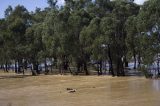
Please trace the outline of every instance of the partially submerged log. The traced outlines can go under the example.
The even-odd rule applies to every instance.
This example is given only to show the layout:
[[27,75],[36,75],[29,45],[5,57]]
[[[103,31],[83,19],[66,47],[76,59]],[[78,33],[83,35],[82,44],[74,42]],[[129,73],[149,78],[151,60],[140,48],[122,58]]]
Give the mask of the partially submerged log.
[[76,89],[71,88],[67,88],[65,89],[69,92],[67,93],[75,93],[76,91]]

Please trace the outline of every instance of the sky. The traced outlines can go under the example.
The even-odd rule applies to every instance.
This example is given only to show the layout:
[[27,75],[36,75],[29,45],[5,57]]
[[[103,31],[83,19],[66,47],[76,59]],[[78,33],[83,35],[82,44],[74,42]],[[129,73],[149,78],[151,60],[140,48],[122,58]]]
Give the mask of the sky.
[[135,3],[139,4],[143,4],[145,2],[143,1],[147,1],[145,0],[135,0]]
[[[43,9],[48,6],[47,1],[48,0],[0,0],[0,18],[3,18],[4,16],[4,12],[6,8],[10,5],[13,7],[14,7],[18,5],[24,5],[27,9],[29,11],[34,11],[36,7],[42,8]],[[144,4],[142,3],[146,0],[136,0],[134,1],[138,4]],[[64,0],[58,0],[58,5],[60,5],[64,4]]]

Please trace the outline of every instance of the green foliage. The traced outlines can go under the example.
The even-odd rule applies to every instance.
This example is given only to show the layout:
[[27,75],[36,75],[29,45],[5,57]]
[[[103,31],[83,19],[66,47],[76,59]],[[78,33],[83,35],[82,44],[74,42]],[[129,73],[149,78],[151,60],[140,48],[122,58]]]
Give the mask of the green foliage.
[[152,78],[153,75],[152,74],[148,72],[147,68],[143,65],[144,66],[139,67],[138,70],[142,72],[146,78]]
[[154,61],[155,57],[159,52],[160,48],[160,32],[159,34],[160,26],[160,12],[160,0],[149,0],[144,3],[144,5],[140,6],[132,2],[128,2],[127,0],[116,0],[112,1],[108,0],[65,0],[65,5],[60,8],[57,5],[57,0],[48,0],[49,7],[42,10],[37,8],[35,12],[29,13],[25,7],[19,5],[14,8],[10,6],[6,9],[5,14],[5,19],[0,20],[0,57],[2,65],[6,61],[16,60],[20,60],[25,59],[31,62],[42,62],[46,60],[46,58],[55,58],[62,63],[71,60],[75,64],[79,65],[80,67],[84,66],[87,71],[86,66],[91,60],[102,61],[112,61],[117,70],[113,70],[117,75],[123,73],[123,66],[124,62],[123,59],[129,60],[133,57],[139,57],[139,61],[143,62],[143,64],[150,64]]

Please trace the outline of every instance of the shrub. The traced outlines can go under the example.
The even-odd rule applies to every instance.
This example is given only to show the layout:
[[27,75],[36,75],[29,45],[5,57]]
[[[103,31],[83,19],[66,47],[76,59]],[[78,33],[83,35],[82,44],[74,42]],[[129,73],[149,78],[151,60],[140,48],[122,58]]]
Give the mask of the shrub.
[[138,68],[138,70],[142,72],[146,78],[152,78],[153,75],[149,72],[148,71],[147,69],[144,65]]

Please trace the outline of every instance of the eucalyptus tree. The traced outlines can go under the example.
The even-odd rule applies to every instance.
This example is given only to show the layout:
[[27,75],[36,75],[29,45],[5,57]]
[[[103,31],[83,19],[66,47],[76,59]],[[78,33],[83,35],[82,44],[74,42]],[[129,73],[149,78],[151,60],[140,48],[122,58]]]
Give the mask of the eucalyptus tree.
[[[31,26],[27,28],[25,35],[26,41],[26,51],[28,55],[27,56],[29,62],[33,64],[32,76],[33,75],[35,75],[40,74],[40,70],[38,69],[40,62],[44,62],[46,63],[46,62],[45,58],[47,54],[44,42],[43,41],[43,35],[44,23],[45,17],[48,11],[48,9],[42,10],[41,10],[37,8],[35,12],[31,14],[31,18],[30,23],[31,21]],[[47,69],[46,64],[45,65],[45,70],[46,68],[45,72]]]
[[[159,14],[160,9],[159,4],[160,6],[160,1],[158,0],[149,0],[144,3],[144,4],[141,8],[140,12],[137,17],[137,29],[139,33],[139,36],[141,36],[141,42],[142,40],[141,47],[141,51],[139,53],[140,57],[142,57],[143,63],[147,65],[153,63],[157,57],[155,59],[155,56],[159,54],[160,50],[160,18],[160,12]],[[160,66],[159,65],[159,61],[157,61],[157,66]],[[159,71],[159,67],[158,67],[158,71]]]
[[27,39],[26,38],[27,43],[26,41],[27,45],[27,49],[26,50],[28,54],[28,62],[29,60],[31,64],[32,62],[33,66],[32,75],[35,75],[40,73],[38,68],[39,64],[39,61],[38,61],[40,57],[40,55],[43,55],[41,54],[40,54],[43,48],[42,38],[42,34],[41,36],[43,27],[41,24],[36,24],[26,30],[26,34],[25,35]]
[[12,6],[9,5],[7,9],[6,9],[4,13],[5,13],[5,18],[6,18],[11,14],[13,10]]
[[108,13],[112,12],[113,8],[113,5],[111,0],[95,0],[94,4],[95,6],[94,11],[95,9],[96,16],[100,17],[101,18],[102,18],[108,14]]
[[136,69],[138,51],[140,47],[138,32],[136,26],[135,22],[136,24],[136,16],[131,16],[127,19],[126,24],[126,30],[127,32],[126,43],[128,50],[127,54],[129,55],[127,56],[131,58],[134,57],[134,69]]
[[52,1],[55,2],[51,5],[53,6],[50,6],[51,8],[47,13],[43,23],[43,29],[42,42],[44,43],[45,51],[44,50],[45,54],[45,59],[46,57],[50,58],[51,62],[51,70],[52,72],[53,61],[52,61],[54,58],[54,63],[56,64],[58,52],[57,53],[58,49],[57,49],[59,44],[58,39],[58,32],[57,30],[59,22],[58,19],[58,15],[59,11],[57,5],[56,6],[57,1]]
[[83,48],[84,51],[90,56],[91,60],[96,60],[98,64],[99,62],[100,66],[98,70],[98,75],[102,74],[102,62],[105,58],[104,57],[104,53],[102,47],[102,45],[104,41],[101,36],[100,27],[100,23],[101,21],[99,17],[95,17],[97,18],[93,18],[88,26],[83,28],[80,35],[80,39],[81,45],[82,43],[84,47]]
[[102,62],[107,60],[108,58],[108,56],[106,55],[108,51],[107,50],[107,45],[105,45],[106,40],[103,35],[102,29],[100,24],[102,20],[102,18],[106,16],[111,12],[112,12],[112,4],[110,0],[97,0],[93,1],[88,5],[87,10],[88,14],[90,15],[91,19],[90,24],[85,28],[84,26],[84,31],[82,30],[84,38],[83,36],[83,38],[85,42],[88,42],[86,46],[87,48],[91,48],[89,49],[91,53],[90,54],[91,59],[96,60],[99,65],[98,74],[102,74]]
[[[61,8],[59,9],[56,4],[58,2],[55,0],[48,0],[49,6],[49,8],[44,17],[42,21],[40,21],[43,28],[42,31],[41,35],[42,37],[43,49],[38,53],[40,56],[42,60],[47,58],[54,59],[54,63],[55,62],[58,60],[60,70],[63,66],[64,68],[64,64],[66,64],[66,59],[68,56],[68,51],[71,51],[69,46],[68,45],[70,44],[66,38],[68,37],[67,35],[68,33],[66,28],[68,28],[67,25],[67,17],[69,17],[69,7]],[[45,62],[45,67],[46,65],[46,60]],[[51,68],[52,70],[52,67]]]
[[73,46],[72,46],[73,48],[71,49],[73,49],[71,54],[75,61],[77,65],[77,72],[79,71],[80,67],[83,67],[84,70],[86,75],[90,74],[89,73],[87,67],[87,66],[90,56],[91,55],[84,50],[85,46],[80,40],[81,31],[82,31],[85,26],[88,26],[91,20],[91,16],[90,15],[86,10],[87,6],[90,4],[91,0],[79,0],[77,1],[72,1],[74,2],[72,6],[73,10],[71,10],[70,16],[68,20],[69,26],[72,30],[69,31],[69,36],[70,34],[71,39],[75,39],[72,41]]
[[125,42],[127,34],[126,33],[125,27],[125,23],[129,16],[136,15],[138,14],[139,7],[136,4],[122,0],[118,1],[118,0],[114,1],[112,1],[111,5],[113,6],[112,9],[113,10],[109,12],[111,13],[107,13],[102,19],[101,26],[103,36],[104,34],[104,39],[106,39],[106,43],[104,44],[108,45],[108,56],[111,70],[115,70],[113,71],[115,72],[111,71],[113,76],[114,74],[118,76],[125,75],[124,70],[124,62],[126,62],[127,47]]
[[[6,24],[6,23],[5,19],[1,19],[0,22],[0,55],[1,53],[0,58],[1,62],[0,60],[1,68],[4,68],[4,71],[8,71],[8,67],[7,69],[8,66],[9,61],[10,63],[11,53],[10,49],[11,45],[10,40],[8,33],[6,29],[7,29]],[[4,66],[5,64],[5,68]]]
[[4,24],[5,20],[4,19],[0,19],[0,55],[1,53],[0,58],[1,62],[0,60],[0,63],[2,69],[3,67],[4,62],[3,64],[4,61],[4,54],[5,56],[4,49],[4,29],[5,31]]
[[49,7],[53,9],[54,8],[55,8],[58,1],[59,0],[47,0],[47,2],[49,5]]
[[[67,70],[71,62],[76,64],[77,70],[77,75],[82,68],[87,76],[89,73],[87,66],[91,60],[97,60],[100,66],[98,74],[102,74],[102,61],[108,60],[109,64],[109,70],[112,75],[120,76],[125,75],[124,70],[124,63],[127,63],[127,59],[133,56],[136,62],[136,54],[139,57],[148,58],[155,53],[159,53],[159,39],[156,39],[159,34],[159,13],[156,11],[159,11],[159,7],[156,5],[160,2],[156,0],[146,2],[141,8],[139,16],[138,14],[140,7],[134,3],[126,0],[116,0],[112,1],[108,0],[65,0],[65,4],[60,9],[57,5],[57,0],[48,0],[49,7],[42,10],[38,7],[35,12],[29,13],[26,8],[22,6],[18,6],[14,8],[8,7],[5,13],[5,19],[1,21],[0,25],[1,27],[0,42],[4,48],[3,47],[0,51],[4,56],[0,56],[5,60],[14,60],[20,64],[17,66],[21,66],[23,59],[33,64],[34,70],[32,74],[35,75],[39,73],[38,66],[41,62],[45,63],[45,69],[47,72],[47,58],[53,59],[58,61],[60,70],[63,69]],[[7,50],[6,54],[2,53],[5,48]],[[145,45],[149,45],[147,49],[145,49]],[[149,50],[156,51],[151,53]],[[131,56],[126,56],[131,53]],[[144,16],[148,17],[150,18],[144,18]]]
[[8,16],[6,18],[7,25],[7,29],[5,30],[8,30],[9,34],[9,38],[11,39],[10,42],[12,45],[10,51],[11,51],[12,59],[14,59],[16,64],[18,61],[18,70],[20,73],[20,66],[22,65],[22,61],[25,57],[26,56],[25,51],[25,37],[24,37],[26,29],[30,26],[30,25],[29,21],[30,17],[29,13],[25,7],[19,5],[15,7],[12,11],[13,12],[8,13]]
[[106,41],[102,44],[106,46],[108,50],[106,51],[108,51],[107,55],[108,53],[109,68],[109,69],[113,76],[117,73],[114,72],[114,69],[113,64],[115,64],[115,61],[114,61],[116,57],[115,58],[116,54],[115,55],[116,51],[116,46],[115,48],[117,41],[116,43],[116,38],[115,34],[116,36],[115,32],[116,34],[115,30],[117,26],[117,22],[118,23],[116,19],[114,19],[116,18],[111,15],[113,14],[110,14],[110,16],[105,17],[101,19],[100,27],[102,32],[103,38],[103,39]]
[[57,23],[54,25],[58,26],[55,28],[56,32],[55,35],[56,33],[55,41],[56,39],[56,43],[57,41],[60,43],[57,43],[57,52],[58,54],[57,55],[59,68],[62,73],[64,71],[62,70],[67,70],[69,67],[68,68],[69,64],[69,58],[71,55],[73,50],[72,50],[74,45],[72,41],[73,39],[74,41],[74,39],[71,34],[70,31],[72,30],[69,25],[68,21],[70,16],[70,8],[72,8],[67,6],[65,7],[63,8],[65,9],[60,10],[57,17]]

